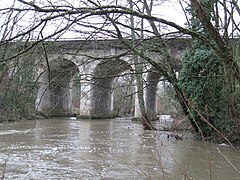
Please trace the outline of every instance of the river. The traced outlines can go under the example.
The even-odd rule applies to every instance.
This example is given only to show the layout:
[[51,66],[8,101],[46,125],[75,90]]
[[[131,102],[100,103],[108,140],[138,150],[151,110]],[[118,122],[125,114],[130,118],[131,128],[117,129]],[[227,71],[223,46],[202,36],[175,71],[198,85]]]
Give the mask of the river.
[[228,147],[200,141],[194,141],[191,134],[184,134],[183,140],[177,140],[174,138],[167,138],[167,132],[161,131],[144,131],[139,123],[133,122],[128,119],[90,120],[74,120],[61,118],[59,119],[53,119],[7,123],[0,124],[0,172],[3,179],[65,179],[99,180],[103,179],[110,180],[114,179],[121,180],[142,179],[146,180],[169,179],[214,179],[232,179],[236,180],[240,179],[240,152]]

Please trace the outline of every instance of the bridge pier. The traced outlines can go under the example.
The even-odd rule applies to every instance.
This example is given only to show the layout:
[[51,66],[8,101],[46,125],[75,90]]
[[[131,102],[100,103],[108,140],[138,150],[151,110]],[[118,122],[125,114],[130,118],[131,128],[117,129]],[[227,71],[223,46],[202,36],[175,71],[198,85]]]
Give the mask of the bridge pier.
[[147,84],[146,89],[145,99],[146,111],[147,117],[152,120],[156,120],[158,119],[157,116],[157,89],[159,80],[162,74],[156,73],[157,71],[153,69],[151,69],[150,72],[148,72],[146,79]]
[[134,104],[134,120],[136,118],[137,119],[142,117],[141,109],[140,108],[139,99],[137,94],[138,90],[137,86],[135,84],[135,90],[134,94],[135,92],[134,97],[135,99]]
[[98,84],[100,85],[95,84],[93,88],[92,89],[92,108],[90,114],[91,112],[91,118],[101,118],[99,119],[107,118],[111,118],[114,116],[113,112],[113,108],[112,103],[113,105],[113,100],[111,86],[111,81],[109,80],[103,80],[105,81]]

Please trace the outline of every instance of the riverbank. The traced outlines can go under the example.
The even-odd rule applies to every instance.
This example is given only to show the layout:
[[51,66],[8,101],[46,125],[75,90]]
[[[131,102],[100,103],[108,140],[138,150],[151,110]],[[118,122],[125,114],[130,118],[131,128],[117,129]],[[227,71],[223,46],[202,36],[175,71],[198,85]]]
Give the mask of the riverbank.
[[[237,137],[234,132],[232,135],[230,131],[229,134],[223,135],[219,130],[218,132],[213,130],[213,132],[211,136],[206,137],[202,137],[201,134],[201,133],[196,134],[194,131],[193,127],[192,127],[190,122],[187,118],[180,116],[182,117],[177,117],[173,119],[171,118],[163,119],[162,120],[160,116],[160,123],[157,123],[158,129],[169,132],[170,134],[177,135],[183,133],[189,133],[194,134],[195,140],[199,140],[211,142],[217,144],[222,144],[226,146],[231,146],[235,148],[240,148],[240,144],[239,137],[240,139],[240,134]],[[240,129],[239,128],[239,133],[240,133]],[[240,127],[235,127],[238,128]]]
[[17,112],[15,112],[5,107],[0,107],[0,122],[12,122],[21,121],[28,120],[32,120],[36,118],[37,117],[32,114],[32,115],[26,113],[26,114],[15,111]]

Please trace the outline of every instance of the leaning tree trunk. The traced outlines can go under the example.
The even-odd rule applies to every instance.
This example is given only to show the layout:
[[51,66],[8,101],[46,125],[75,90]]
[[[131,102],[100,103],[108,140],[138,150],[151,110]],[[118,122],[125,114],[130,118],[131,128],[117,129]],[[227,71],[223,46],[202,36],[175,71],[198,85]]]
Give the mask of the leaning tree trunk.
[[[229,102],[229,113],[231,117],[232,118],[236,118],[238,114],[236,106],[236,101],[234,96],[233,87],[233,83],[235,78],[239,83],[240,81],[240,68],[239,66],[234,59],[232,47],[229,45],[226,32],[227,32],[227,28],[225,26],[225,33],[224,31],[225,38],[222,37],[217,29],[212,24],[210,19],[207,15],[201,3],[197,0],[191,0],[191,4],[193,9],[195,12],[198,19],[199,19],[203,26],[205,30],[209,34],[213,41],[213,43],[209,45],[213,48],[223,64],[225,69],[225,74],[226,78],[225,79],[227,86],[229,97],[230,97]],[[226,15],[225,16],[225,25],[227,22]],[[237,5],[236,3],[234,0],[235,4],[233,5]],[[236,6],[236,9],[240,7]],[[225,12],[226,13],[226,9]]]
[[[154,130],[157,129],[153,127],[151,123],[151,121],[147,116],[145,106],[144,96],[143,89],[143,84],[142,71],[142,67],[141,63],[138,62],[139,60],[138,56],[134,54],[134,56],[133,54],[136,75],[137,93],[138,98],[138,102],[140,109],[141,114],[140,121],[142,124],[144,129],[147,130]],[[136,38],[134,30],[134,20],[133,15],[130,16],[131,24],[131,33],[133,45],[135,44]],[[133,7],[133,3],[132,0],[130,0],[130,5],[131,9]]]

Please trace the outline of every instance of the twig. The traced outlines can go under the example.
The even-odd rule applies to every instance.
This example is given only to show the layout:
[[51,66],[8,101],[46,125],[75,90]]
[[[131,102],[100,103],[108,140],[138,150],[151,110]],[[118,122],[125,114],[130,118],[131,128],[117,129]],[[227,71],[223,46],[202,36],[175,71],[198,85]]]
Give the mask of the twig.
[[215,148],[218,150],[218,151],[225,159],[236,171],[239,175],[240,173],[239,169],[237,169],[237,167],[231,162],[227,156],[222,153],[218,147]]
[[1,176],[1,180],[4,180],[5,176],[6,169],[7,163],[9,159],[10,158],[6,158],[4,161],[2,175]]

